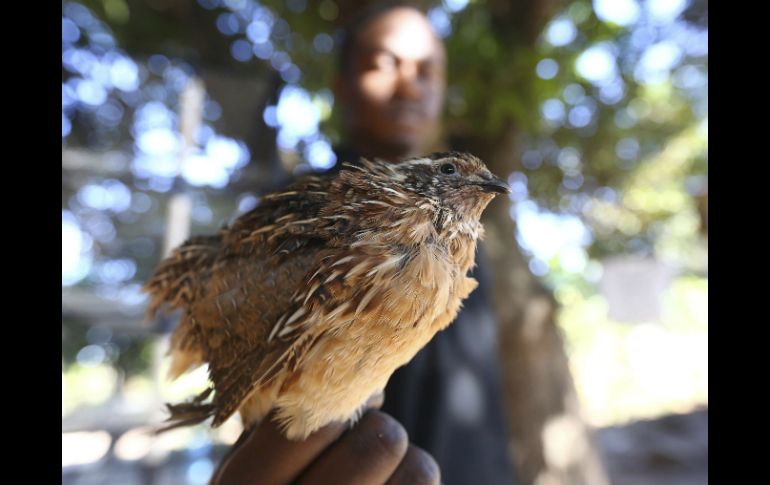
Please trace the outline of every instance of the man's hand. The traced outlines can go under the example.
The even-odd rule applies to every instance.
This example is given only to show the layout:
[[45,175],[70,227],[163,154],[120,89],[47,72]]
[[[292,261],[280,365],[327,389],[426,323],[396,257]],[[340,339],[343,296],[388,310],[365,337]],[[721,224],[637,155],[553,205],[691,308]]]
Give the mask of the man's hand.
[[304,485],[315,484],[439,484],[440,472],[434,459],[426,452],[409,443],[406,431],[395,419],[377,410],[369,410],[352,429],[342,423],[330,424],[309,436],[307,440],[299,442],[286,440],[272,420],[266,419],[256,427],[244,433],[215,473],[211,483],[215,485],[267,484],[273,485],[295,483]]

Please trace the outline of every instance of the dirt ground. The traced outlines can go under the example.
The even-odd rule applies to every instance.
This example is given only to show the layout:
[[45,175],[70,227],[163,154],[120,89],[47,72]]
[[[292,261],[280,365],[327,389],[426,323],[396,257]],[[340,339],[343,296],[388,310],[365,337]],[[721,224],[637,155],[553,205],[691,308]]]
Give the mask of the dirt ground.
[[708,481],[708,408],[685,414],[668,415],[656,419],[633,422],[623,426],[605,428],[598,430],[597,437],[610,478],[613,485],[706,485]]

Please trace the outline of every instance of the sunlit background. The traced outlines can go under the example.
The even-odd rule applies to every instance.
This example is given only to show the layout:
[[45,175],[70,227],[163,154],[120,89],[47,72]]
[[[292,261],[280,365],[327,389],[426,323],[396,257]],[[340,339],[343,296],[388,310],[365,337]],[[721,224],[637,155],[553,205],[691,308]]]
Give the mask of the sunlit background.
[[[339,36],[333,22],[341,13],[336,1],[191,0],[188,5],[160,0],[96,0],[62,2],[62,483],[206,483],[224,450],[241,432],[235,418],[214,432],[200,426],[155,437],[146,431],[164,418],[163,402],[183,400],[206,385],[204,368],[173,383],[165,382],[167,333],[175,321],[143,323],[144,298],[139,288],[175,236],[211,232],[257,204],[261,193],[283,182],[282,174],[327,168],[336,162],[331,146],[340,139],[329,82]],[[692,0],[606,0],[561,2],[530,51],[509,53],[485,33],[484,1],[448,0],[432,3],[428,17],[448,45],[450,58],[474,57],[479,62],[509,63],[516,76],[529,76],[532,90],[526,102],[501,90],[499,106],[478,106],[475,89],[487,89],[476,71],[461,62],[450,66],[446,126],[454,134],[470,124],[492,132],[505,116],[535,107],[521,127],[520,170],[510,173],[512,216],[530,269],[554,292],[573,374],[587,421],[617,441],[617,431],[630,422],[708,408],[708,266],[707,239],[708,37],[706,3]],[[172,15],[191,20],[189,28],[162,23]],[[190,40],[203,28],[200,43],[165,42],[164,36]]]

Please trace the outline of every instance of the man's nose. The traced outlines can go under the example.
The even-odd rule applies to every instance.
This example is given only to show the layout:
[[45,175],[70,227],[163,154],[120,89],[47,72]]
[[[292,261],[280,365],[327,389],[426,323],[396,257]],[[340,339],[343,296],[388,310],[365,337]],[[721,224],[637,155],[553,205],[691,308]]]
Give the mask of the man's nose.
[[420,97],[421,91],[418,67],[415,63],[407,62],[403,62],[399,65],[398,76],[398,81],[396,93],[400,97],[416,99]]

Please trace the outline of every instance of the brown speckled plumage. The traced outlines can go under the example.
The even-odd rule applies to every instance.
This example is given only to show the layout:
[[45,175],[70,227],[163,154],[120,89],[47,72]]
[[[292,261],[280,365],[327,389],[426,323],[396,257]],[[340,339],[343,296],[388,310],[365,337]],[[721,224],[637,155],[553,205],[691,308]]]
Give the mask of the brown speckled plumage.
[[383,389],[393,371],[410,360],[436,333],[448,325],[477,283],[466,275],[473,265],[476,241],[484,233],[478,218],[494,194],[507,191],[505,184],[490,173],[481,161],[471,155],[452,152],[407,160],[399,164],[363,160],[357,165],[346,165],[336,176],[308,178],[261,200],[259,206],[214,236],[192,238],[163,262],[144,288],[151,296],[150,314],[165,306],[182,311],[182,318],[171,339],[172,377],[207,362],[213,387],[191,402],[169,406],[172,426],[197,423],[213,415],[215,427],[239,410],[246,426],[259,421],[273,408],[288,438],[303,438],[327,423],[354,418],[369,396]]

